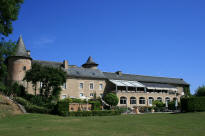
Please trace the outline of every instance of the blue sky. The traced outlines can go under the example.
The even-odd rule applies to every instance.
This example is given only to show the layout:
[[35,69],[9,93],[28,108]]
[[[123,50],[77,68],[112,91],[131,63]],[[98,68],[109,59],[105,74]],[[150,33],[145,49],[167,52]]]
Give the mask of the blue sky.
[[13,40],[17,40],[19,35],[22,34],[26,47],[31,51],[32,59],[54,61],[62,61],[66,59],[72,64],[80,66],[87,60],[88,56],[92,56],[95,61],[100,64],[99,69],[103,71],[112,72],[120,70],[124,73],[143,75],[159,76],[183,78],[186,81],[191,84],[191,93],[199,86],[205,84],[205,32],[205,1],[191,0],[26,0],[22,6],[18,20],[14,22],[14,29],[13,33],[9,38]]

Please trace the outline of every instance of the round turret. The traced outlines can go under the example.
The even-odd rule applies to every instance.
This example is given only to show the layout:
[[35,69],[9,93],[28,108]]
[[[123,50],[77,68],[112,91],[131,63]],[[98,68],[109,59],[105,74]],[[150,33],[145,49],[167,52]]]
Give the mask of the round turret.
[[30,56],[30,51],[27,51],[24,44],[22,37],[20,36],[17,43],[17,47],[15,52],[14,55],[7,58],[8,72],[8,81],[9,83],[16,82],[21,82],[23,79],[27,70],[31,69],[31,62],[32,58]]

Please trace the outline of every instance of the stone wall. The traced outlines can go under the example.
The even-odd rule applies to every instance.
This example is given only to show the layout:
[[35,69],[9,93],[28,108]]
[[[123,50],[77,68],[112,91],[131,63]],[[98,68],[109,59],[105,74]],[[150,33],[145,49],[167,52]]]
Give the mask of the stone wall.
[[[80,98],[80,93],[83,93],[84,96],[89,98],[93,98],[94,97],[89,95],[92,93],[95,94],[96,92],[96,97],[98,97],[102,94],[104,93],[105,87],[106,85],[105,80],[97,79],[91,79],[75,78],[68,78],[66,81],[66,88],[62,87],[61,97],[61,99],[63,95],[66,95],[66,97],[70,96],[68,97]],[[93,89],[90,89],[90,83],[93,83],[94,87]],[[83,88],[80,88],[80,83],[83,83]],[[101,83],[103,87],[101,90],[100,85]]]
[[78,110],[83,111],[91,110],[92,105],[90,104],[84,104],[74,103],[70,103],[69,106],[69,111],[80,111]]

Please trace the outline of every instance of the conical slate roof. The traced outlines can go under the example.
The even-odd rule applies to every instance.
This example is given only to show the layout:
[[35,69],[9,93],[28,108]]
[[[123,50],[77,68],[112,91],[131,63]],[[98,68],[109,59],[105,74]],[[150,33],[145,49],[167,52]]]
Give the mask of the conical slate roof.
[[89,56],[89,57],[85,64],[81,65],[86,68],[87,68],[95,66],[98,66],[98,64],[94,62],[91,56]]
[[90,55],[86,63],[87,64],[96,64],[93,60],[91,56]]
[[22,36],[20,36],[17,43],[17,46],[14,56],[19,56],[26,57],[30,57],[27,52],[23,41]]

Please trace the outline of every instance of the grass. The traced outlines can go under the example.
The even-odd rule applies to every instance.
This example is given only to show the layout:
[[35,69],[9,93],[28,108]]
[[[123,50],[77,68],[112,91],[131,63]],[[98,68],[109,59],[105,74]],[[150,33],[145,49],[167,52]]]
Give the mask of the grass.
[[205,136],[205,112],[199,112],[197,113],[175,114],[156,114],[134,115],[108,116],[104,116],[86,117],[63,117],[50,115],[36,114],[28,114],[18,115],[6,117],[0,119],[0,135],[3,136],[39,136],[107,136],[168,136]]

